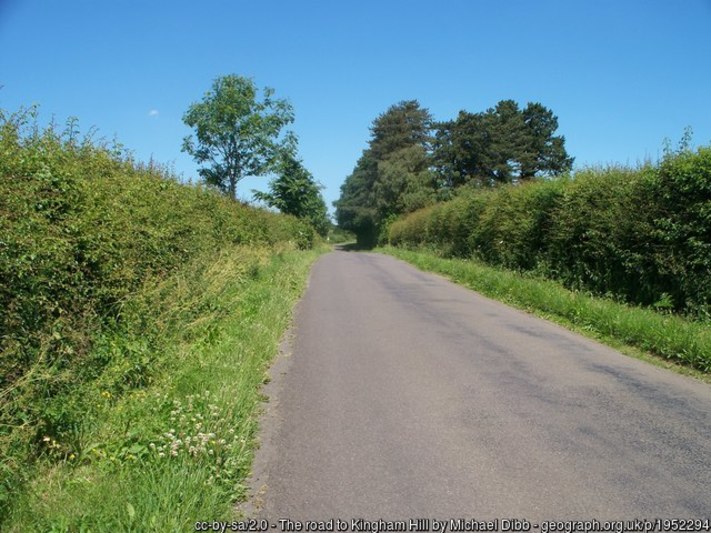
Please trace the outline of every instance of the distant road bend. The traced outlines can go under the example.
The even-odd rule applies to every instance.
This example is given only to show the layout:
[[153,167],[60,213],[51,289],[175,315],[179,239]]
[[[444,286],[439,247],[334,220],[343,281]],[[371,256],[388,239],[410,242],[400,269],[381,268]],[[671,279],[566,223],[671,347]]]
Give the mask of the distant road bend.
[[291,353],[274,364],[260,450],[255,463],[253,486],[259,490],[255,514],[272,520],[441,518],[556,520],[616,520],[640,518],[711,518],[711,386],[622,355],[552,324],[493,301],[388,256],[337,251],[320,258],[313,270],[309,288],[297,309]]

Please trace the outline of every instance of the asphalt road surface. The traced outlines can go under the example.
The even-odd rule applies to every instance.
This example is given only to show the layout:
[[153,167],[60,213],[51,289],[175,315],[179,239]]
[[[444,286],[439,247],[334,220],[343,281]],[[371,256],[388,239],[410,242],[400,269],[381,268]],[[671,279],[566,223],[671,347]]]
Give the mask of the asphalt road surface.
[[321,258],[313,269],[308,290],[298,306],[290,346],[273,367],[252,484],[257,493],[248,512],[271,520],[435,518],[557,520],[614,520],[640,518],[709,518],[711,514],[711,386],[628,357],[545,321],[493,301],[388,256],[337,251]]

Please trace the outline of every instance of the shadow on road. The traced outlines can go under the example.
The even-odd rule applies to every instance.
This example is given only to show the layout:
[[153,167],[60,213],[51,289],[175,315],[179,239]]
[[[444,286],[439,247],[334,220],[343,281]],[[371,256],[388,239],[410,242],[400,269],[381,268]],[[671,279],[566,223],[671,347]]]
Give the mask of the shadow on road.
[[375,246],[370,246],[364,245],[357,243],[344,243],[342,244],[338,244],[334,245],[334,249],[338,251],[354,252],[359,251],[365,251],[372,250]]

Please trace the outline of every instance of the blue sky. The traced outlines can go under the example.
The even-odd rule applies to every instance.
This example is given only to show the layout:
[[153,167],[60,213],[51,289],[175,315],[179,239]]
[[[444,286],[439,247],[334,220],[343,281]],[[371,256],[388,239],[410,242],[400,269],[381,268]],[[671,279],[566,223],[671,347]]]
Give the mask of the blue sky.
[[[631,164],[659,156],[665,137],[676,143],[687,126],[692,127],[694,145],[711,144],[711,0],[646,0],[376,1],[197,1],[0,0],[0,107],[12,111],[23,105],[39,104],[42,117],[61,121],[76,115],[84,132],[94,125],[105,138],[116,138],[142,160],[153,159],[171,165],[187,179],[196,177],[196,167],[189,156],[180,152],[181,140],[189,131],[180,120],[190,103],[200,99],[216,76],[233,73],[252,77],[259,87],[269,86],[292,103],[297,117],[293,127],[300,140],[300,153],[306,166],[323,185],[329,207],[367,142],[371,121],[393,104],[406,99],[418,99],[439,121],[455,117],[459,110],[482,111],[503,99],[542,102],[559,117],[560,131],[577,166],[617,162]],[[266,188],[266,178],[249,178],[237,185],[240,196],[248,200],[251,188]]]

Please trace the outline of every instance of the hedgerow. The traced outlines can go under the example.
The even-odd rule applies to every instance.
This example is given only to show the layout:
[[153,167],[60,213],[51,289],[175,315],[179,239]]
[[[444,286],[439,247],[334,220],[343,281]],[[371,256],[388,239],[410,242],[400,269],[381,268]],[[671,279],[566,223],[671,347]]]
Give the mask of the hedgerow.
[[410,214],[392,223],[389,233],[389,242],[396,246],[434,248],[444,255],[477,258],[494,265],[533,272],[561,281],[568,287],[611,296],[624,301],[708,318],[711,311],[711,147],[702,147],[695,151],[684,149],[666,155],[658,165],[648,164],[636,169],[616,167],[584,170],[562,178],[503,186],[494,190],[464,192],[452,200]]
[[117,399],[126,391],[149,385],[157,368],[161,324],[151,314],[160,315],[160,309],[143,305],[144,313],[133,312],[145,291],[194,263],[231,248],[270,250],[287,247],[310,248],[316,235],[309,225],[294,218],[240,205],[207,188],[181,183],[170,171],[156,166],[139,164],[119,146],[78,137],[73,123],[63,132],[53,125],[43,129],[38,127],[34,110],[0,114],[0,354],[0,510],[21,482],[28,463],[37,457],[55,455],[61,458],[74,453],[68,443],[80,438],[88,404],[79,392],[89,383],[100,382],[107,398]]

